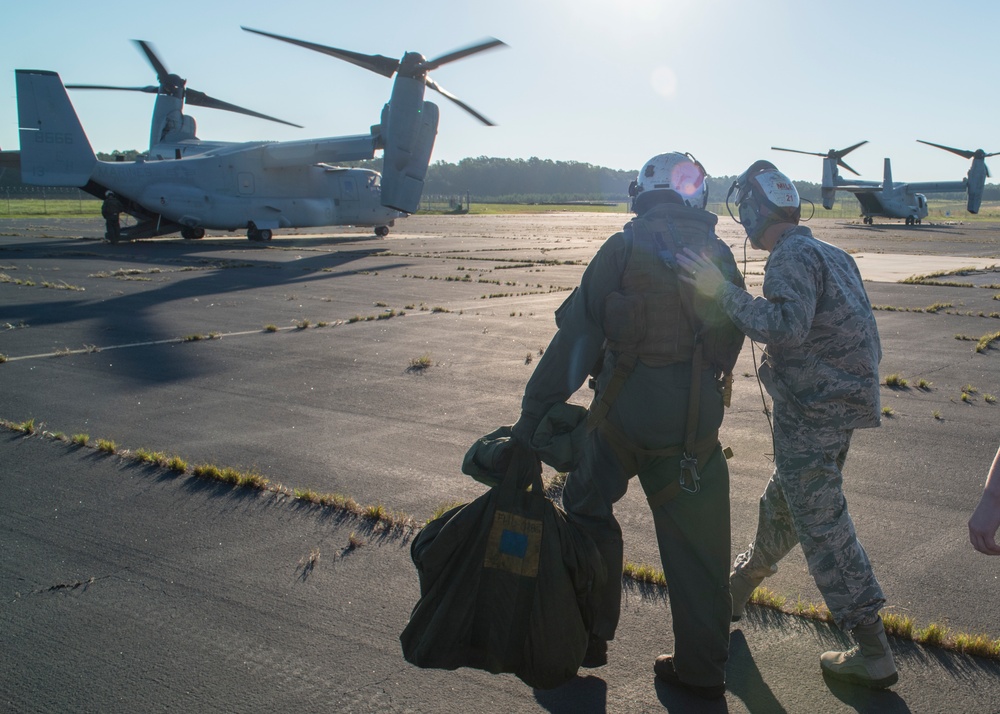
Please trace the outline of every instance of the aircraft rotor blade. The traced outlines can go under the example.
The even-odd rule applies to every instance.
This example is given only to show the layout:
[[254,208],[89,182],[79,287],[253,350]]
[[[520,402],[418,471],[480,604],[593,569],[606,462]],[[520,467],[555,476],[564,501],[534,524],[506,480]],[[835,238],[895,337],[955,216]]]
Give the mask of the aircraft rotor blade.
[[156,94],[160,88],[156,86],[134,87],[128,87],[101,85],[66,84],[65,87],[68,89],[105,90],[133,91]]
[[848,165],[842,160],[838,158],[837,165],[849,171],[855,175],[860,176],[858,172]]
[[426,86],[436,91],[450,100],[487,126],[496,126],[493,122],[475,110],[439,85],[428,76],[425,80]]
[[508,46],[502,41],[495,38],[488,38],[479,42],[457,50],[448,53],[432,60],[425,61],[422,65],[423,69],[428,72],[448,63],[459,60],[474,54],[492,49],[501,46]]
[[804,151],[778,147],[772,146],[771,149],[774,150],[811,155],[822,157],[826,157],[828,155],[824,153]]
[[836,156],[838,159],[848,154],[854,150],[869,142],[865,140],[856,144],[841,150],[837,151],[831,151],[830,154],[832,156]]
[[380,55],[367,55],[300,40],[241,26],[243,30],[295,45],[338,58],[368,70],[389,78],[396,72],[400,61]]
[[976,152],[946,146],[922,140],[917,140],[919,143],[923,143],[950,152],[968,159],[974,158]]
[[427,75],[430,71],[448,63],[501,46],[507,46],[504,42],[495,38],[488,38],[460,49],[445,54],[432,60],[426,60],[418,53],[407,53],[402,61],[379,55],[368,55],[296,39],[242,26],[243,30],[319,52],[348,62],[389,78],[401,71],[407,76],[423,80],[426,86],[438,92],[486,125],[495,126],[493,122],[443,88]]
[[242,107],[222,101],[196,90],[190,89],[185,90],[185,102],[188,104],[233,112],[271,121],[299,128],[303,128],[302,126]]
[[170,73],[166,67],[151,44],[143,40],[133,40],[146,57],[150,64],[156,72],[158,80],[163,84]]

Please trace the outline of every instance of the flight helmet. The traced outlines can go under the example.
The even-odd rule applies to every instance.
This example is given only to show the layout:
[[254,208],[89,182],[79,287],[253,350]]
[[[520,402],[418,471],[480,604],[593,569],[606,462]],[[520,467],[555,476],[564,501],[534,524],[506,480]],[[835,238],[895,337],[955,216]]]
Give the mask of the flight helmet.
[[781,223],[799,223],[801,213],[800,200],[797,190],[791,180],[767,160],[759,160],[754,163],[736,179],[730,188],[727,199],[733,198],[738,210],[738,222],[743,226],[752,245],[759,250],[763,247],[759,241],[770,226]]
[[632,211],[638,214],[648,207],[654,198],[666,197],[663,192],[674,194],[668,197],[690,207],[704,209],[707,204],[708,195],[707,174],[703,166],[689,153],[670,152],[657,155],[648,160],[640,170],[637,177],[629,186],[629,195],[632,199]]

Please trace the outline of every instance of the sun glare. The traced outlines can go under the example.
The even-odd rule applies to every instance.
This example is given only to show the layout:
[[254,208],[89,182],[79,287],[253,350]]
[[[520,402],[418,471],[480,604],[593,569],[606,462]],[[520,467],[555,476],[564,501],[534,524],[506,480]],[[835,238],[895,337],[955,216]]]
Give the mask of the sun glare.
[[677,76],[673,69],[665,66],[661,66],[654,69],[650,76],[650,85],[657,94],[666,98],[671,99],[675,97],[677,90],[678,83]]

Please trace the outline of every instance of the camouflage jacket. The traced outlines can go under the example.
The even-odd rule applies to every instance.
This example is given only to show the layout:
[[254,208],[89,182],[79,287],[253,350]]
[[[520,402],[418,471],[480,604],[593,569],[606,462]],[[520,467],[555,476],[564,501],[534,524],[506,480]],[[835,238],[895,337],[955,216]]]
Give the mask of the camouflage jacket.
[[759,373],[778,410],[792,418],[844,429],[879,426],[880,408],[878,365],[883,354],[871,305],[855,262],[845,251],[815,238],[809,229],[799,226],[782,235],[770,254],[765,268],[762,298],[755,298],[733,285],[724,285],[721,291],[721,306],[750,339],[767,344]]

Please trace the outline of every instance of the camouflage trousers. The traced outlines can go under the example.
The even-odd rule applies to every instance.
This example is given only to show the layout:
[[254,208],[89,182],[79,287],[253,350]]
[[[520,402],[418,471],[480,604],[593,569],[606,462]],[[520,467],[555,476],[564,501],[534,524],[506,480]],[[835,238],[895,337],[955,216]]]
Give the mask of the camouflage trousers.
[[767,577],[777,572],[777,564],[797,543],[801,545],[811,574],[837,625],[844,630],[872,621],[884,605],[885,599],[865,551],[857,537],[844,494],[842,471],[850,445],[852,430],[811,426],[795,422],[775,406],[774,422],[775,470],[759,502],[759,517],[756,535],[748,550],[736,558],[733,569],[753,578]]

